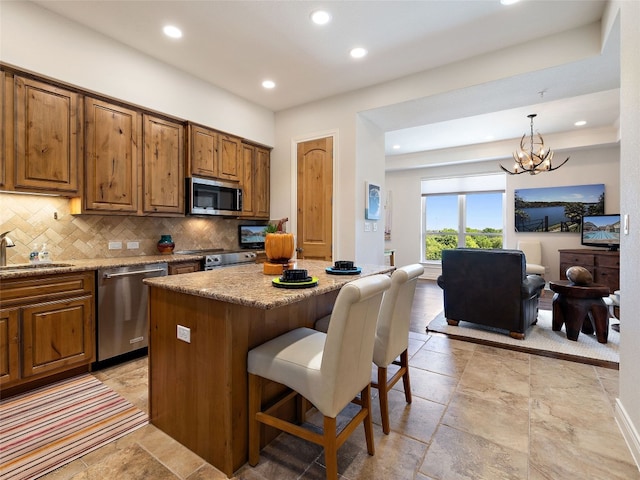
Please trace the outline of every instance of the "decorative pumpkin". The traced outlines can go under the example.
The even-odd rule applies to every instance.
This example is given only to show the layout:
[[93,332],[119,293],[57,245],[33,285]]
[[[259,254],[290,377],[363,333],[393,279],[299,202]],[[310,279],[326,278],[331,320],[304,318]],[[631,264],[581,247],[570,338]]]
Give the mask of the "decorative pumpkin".
[[281,263],[285,263],[293,257],[295,247],[294,242],[294,237],[292,233],[268,233],[265,238],[265,244],[266,256],[270,262]]

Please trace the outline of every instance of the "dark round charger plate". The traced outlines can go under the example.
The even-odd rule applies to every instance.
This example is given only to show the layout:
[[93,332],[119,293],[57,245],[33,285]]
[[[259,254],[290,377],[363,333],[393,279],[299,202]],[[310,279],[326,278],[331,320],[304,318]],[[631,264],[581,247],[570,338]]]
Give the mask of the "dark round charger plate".
[[325,271],[329,274],[340,275],[352,275],[361,273],[361,269],[360,267],[356,267],[352,269],[346,270],[342,270],[334,269],[334,267],[326,267]]
[[294,289],[310,288],[318,285],[318,277],[307,277],[307,280],[303,281],[287,282],[283,281],[281,277],[279,277],[272,280],[272,285],[277,288]]

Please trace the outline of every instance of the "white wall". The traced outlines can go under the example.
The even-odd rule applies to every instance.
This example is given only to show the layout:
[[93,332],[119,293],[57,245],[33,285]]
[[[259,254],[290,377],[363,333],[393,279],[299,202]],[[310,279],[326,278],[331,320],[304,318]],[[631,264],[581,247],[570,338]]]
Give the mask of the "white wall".
[[[281,182],[287,185],[296,183],[296,176],[291,166],[292,138],[310,138],[314,132],[339,131],[340,145],[336,152],[336,188],[334,202],[338,219],[334,224],[334,258],[353,258],[358,250],[358,259],[364,262],[378,261],[379,253],[361,246],[372,241],[376,245],[384,245],[380,241],[384,236],[382,225],[364,242],[360,232],[360,224],[363,214],[362,209],[357,208],[364,196],[362,179],[379,178],[384,179],[384,152],[371,147],[370,142],[377,146],[381,140],[368,135],[361,135],[359,116],[367,116],[375,109],[398,103],[426,97],[483,83],[590,57],[600,53],[600,28],[596,24],[542,39],[534,47],[530,45],[519,45],[376,86],[276,113],[276,147],[272,152],[271,174],[272,182]],[[271,189],[272,218],[295,217],[295,204],[289,189]],[[357,153],[371,151],[371,157],[365,162],[357,161]]]
[[[506,177],[505,248],[515,248],[519,239],[539,240],[542,246],[543,264],[549,268],[548,280],[559,279],[559,249],[581,248],[579,235],[572,233],[515,233],[514,210],[514,190],[521,188],[539,188],[553,186],[605,184],[605,213],[619,213],[620,209],[619,182],[620,156],[618,145],[598,148],[556,151],[554,156],[559,160],[570,156],[571,160],[557,171],[533,176],[526,174]],[[420,184],[422,179],[431,178],[446,178],[460,176],[479,175],[498,172],[498,160],[473,163],[461,163],[456,165],[399,171],[386,171],[386,189],[392,191],[393,202],[392,213],[392,235],[390,241],[385,242],[387,248],[396,248],[396,258],[399,265],[421,261],[421,221]],[[440,266],[426,265],[424,278],[436,279],[440,272]],[[418,163],[420,155],[414,154],[412,161]],[[514,139],[511,145],[514,149],[518,141]],[[553,148],[554,144],[547,144]]]
[[[510,248],[515,248],[519,240],[539,240],[542,247],[542,262],[549,270],[545,276],[546,280],[559,280],[559,249],[581,248],[579,233],[515,233],[514,190],[522,188],[541,188],[545,187],[596,184],[605,184],[605,213],[620,213],[620,150],[618,146],[585,150],[570,150],[555,153],[556,161],[564,160],[567,156],[571,157],[568,163],[556,171],[534,176],[526,174],[507,177],[505,247]],[[552,149],[554,144],[548,144]]]
[[356,195],[354,203],[355,209],[355,249],[354,256],[347,258],[354,258],[357,264],[369,263],[378,264],[384,264],[384,236],[379,233],[384,231],[384,217],[381,212],[379,220],[365,220],[365,181],[381,186],[381,202],[384,202],[385,181],[384,172],[384,133],[371,122],[362,116],[357,116],[357,124],[356,143],[358,147],[356,153],[356,178],[354,191]]
[[274,144],[274,116],[272,112],[127,47],[120,43],[77,24],[29,2],[2,2],[0,20],[0,60],[10,65],[134,104],[227,132],[270,146]]
[[632,0],[620,2],[621,38],[621,164],[621,213],[629,216],[629,235],[622,235],[621,254],[621,332],[620,359],[620,390],[616,413],[620,425],[638,465],[640,465],[640,367],[640,304],[640,297],[637,292],[640,281],[640,200],[640,158],[638,154],[640,150],[640,51],[640,2]]

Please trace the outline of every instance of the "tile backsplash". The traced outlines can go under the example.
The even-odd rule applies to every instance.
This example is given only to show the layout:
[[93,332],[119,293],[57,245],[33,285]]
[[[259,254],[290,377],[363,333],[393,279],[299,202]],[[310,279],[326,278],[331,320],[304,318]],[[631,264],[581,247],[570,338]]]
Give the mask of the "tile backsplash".
[[[64,197],[0,193],[0,233],[11,230],[8,235],[16,246],[7,249],[7,264],[27,263],[34,244],[38,243],[38,250],[45,241],[52,261],[65,260],[134,256],[158,254],[156,245],[161,235],[170,234],[178,250],[212,248],[237,249],[237,219],[189,217],[147,217],[108,215],[71,215],[69,209],[69,200]],[[122,250],[108,250],[109,242],[122,242]],[[139,242],[139,249],[127,249],[127,242]]]

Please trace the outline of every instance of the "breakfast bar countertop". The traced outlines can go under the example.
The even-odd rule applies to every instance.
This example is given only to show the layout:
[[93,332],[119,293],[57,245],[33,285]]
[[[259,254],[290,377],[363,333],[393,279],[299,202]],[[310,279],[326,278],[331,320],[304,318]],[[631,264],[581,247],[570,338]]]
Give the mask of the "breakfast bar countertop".
[[235,304],[264,309],[270,309],[294,303],[305,298],[337,290],[350,281],[361,277],[379,273],[391,273],[395,268],[391,266],[361,264],[361,274],[345,275],[328,274],[325,269],[333,264],[322,260],[298,260],[294,267],[298,269],[306,269],[309,275],[318,278],[318,285],[310,288],[294,289],[275,288],[271,281],[279,276],[275,275],[264,275],[262,264],[249,264],[173,276],[149,278],[142,281],[150,286],[198,296]]

